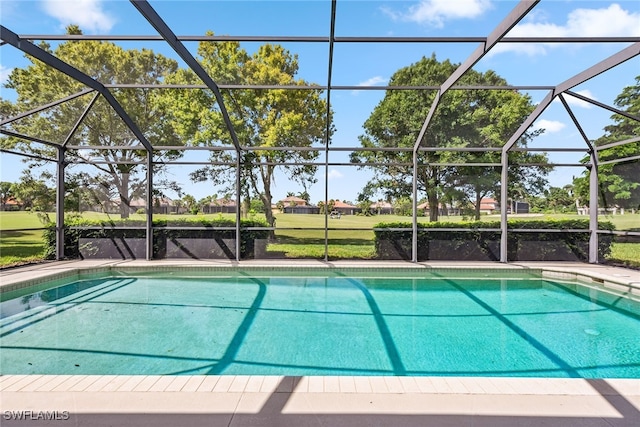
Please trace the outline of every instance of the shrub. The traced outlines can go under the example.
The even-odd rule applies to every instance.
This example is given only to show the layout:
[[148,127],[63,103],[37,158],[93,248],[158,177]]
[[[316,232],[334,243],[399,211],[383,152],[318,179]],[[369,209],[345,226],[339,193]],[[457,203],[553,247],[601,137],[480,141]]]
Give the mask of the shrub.
[[[534,230],[588,230],[589,220],[580,219],[574,220],[518,220],[508,221],[508,228],[507,255],[508,261],[588,261],[589,232],[538,231]],[[459,223],[441,222],[418,224],[418,250],[417,257],[419,261],[437,260],[499,261],[500,256],[500,244],[501,234],[499,221],[483,222],[476,221]],[[377,224],[374,229],[376,254],[379,259],[411,259],[412,249],[412,224],[404,222]],[[598,238],[598,255],[602,260],[610,253],[614,235],[600,234]],[[599,230],[613,230],[614,226],[609,222],[599,222]]]
[[[165,219],[153,221],[153,259],[172,257],[205,258],[224,258],[235,259],[235,221],[221,218],[210,220],[196,217],[173,219],[169,225]],[[146,221],[123,219],[106,221],[73,218],[65,221],[64,257],[73,259],[89,257],[114,258],[139,258],[146,256]],[[243,259],[255,257],[256,240],[267,240],[269,230],[240,230],[240,255]],[[50,223],[43,234],[45,243],[45,256],[49,259],[55,258],[55,224]],[[258,220],[241,220],[241,228],[267,227],[266,222]],[[230,228],[227,230],[220,230],[215,228]]]

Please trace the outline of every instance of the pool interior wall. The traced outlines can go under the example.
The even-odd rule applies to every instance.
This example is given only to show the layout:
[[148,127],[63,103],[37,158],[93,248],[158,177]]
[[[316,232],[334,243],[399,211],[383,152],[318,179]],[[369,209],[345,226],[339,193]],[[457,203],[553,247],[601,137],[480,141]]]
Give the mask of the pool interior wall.
[[[546,368],[553,373],[538,370],[508,371],[496,370],[492,371],[488,365],[479,370],[475,370],[475,363],[469,364],[469,369],[441,370],[424,370],[408,369],[402,361],[407,352],[417,352],[419,356],[433,358],[434,354],[424,354],[425,348],[407,349],[411,342],[403,344],[396,342],[398,330],[402,330],[415,325],[416,320],[400,322],[401,317],[387,318],[380,316],[380,308],[375,306],[376,299],[368,299],[372,328],[359,331],[366,336],[371,336],[384,351],[380,351],[384,360],[379,369],[361,369],[368,366],[366,359],[360,360],[354,356],[366,351],[366,347],[362,349],[355,348],[355,352],[339,351],[354,346],[353,342],[341,341],[339,336],[332,341],[326,341],[318,348],[308,347],[306,351],[319,356],[325,355],[327,351],[338,354],[333,356],[339,359],[342,352],[348,360],[341,360],[341,368],[331,371],[323,369],[301,371],[287,370],[288,366],[278,366],[278,362],[273,364],[274,371],[260,370],[256,373],[267,374],[313,375],[398,375],[402,376],[431,375],[536,376],[593,376],[594,372],[575,371],[570,365],[564,366],[559,374],[552,372],[564,363],[563,358],[558,358],[545,344],[526,334],[517,324],[503,316],[502,323],[507,325],[510,335],[515,336],[516,340],[510,343],[508,339],[502,343],[509,346],[516,346],[518,342],[525,341],[545,353],[545,358],[555,362]],[[115,267],[92,269],[81,269],[69,274],[65,281],[80,279],[98,279],[106,276],[125,279],[134,276],[140,278],[158,277],[165,279],[174,275],[183,277],[187,275],[194,279],[213,276],[220,277],[242,277],[248,275],[253,278],[279,276],[313,278],[331,277],[342,280],[349,280],[342,278],[343,274],[373,280],[383,275],[389,277],[404,277],[421,278],[428,277],[432,279],[447,278],[459,279],[497,277],[503,280],[509,278],[523,281],[550,276],[560,276],[567,280],[571,274],[564,271],[550,271],[538,268],[441,268],[347,268],[337,269],[333,268],[279,267],[248,267],[239,269],[234,267],[212,267],[188,268],[163,267],[154,268],[144,267],[129,268]],[[586,287],[566,284],[571,292],[582,291],[588,299],[596,289],[612,291],[608,304],[614,303],[624,310],[624,305],[638,296],[637,288],[631,283],[610,283],[597,277]],[[237,356],[239,348],[235,342],[234,346],[228,347],[228,351],[210,360],[211,364],[205,364],[209,369],[205,372],[197,369],[173,370],[166,373],[189,375],[206,373],[211,375],[224,374],[243,374],[234,370],[233,358]],[[264,354],[253,354],[250,362],[260,364],[261,359],[267,360],[286,350],[277,345],[260,349]],[[455,365],[462,366],[470,360],[475,362],[468,352],[456,352],[454,346],[449,348],[447,358],[455,357]],[[246,323],[250,309],[242,315],[228,329],[236,331],[252,327],[253,321]],[[612,370],[595,370],[595,377],[622,377],[634,374],[616,373]],[[2,291],[2,298],[6,299],[28,290],[16,283],[12,291]],[[602,339],[601,333],[596,326],[583,328],[589,339]],[[154,372],[146,372],[134,363],[129,363],[131,371],[121,372],[129,374],[154,374]],[[59,276],[55,282],[41,280],[37,287],[41,289],[53,287],[60,280]],[[225,338],[229,342],[248,340],[248,335],[236,334]],[[465,328],[473,332],[476,323],[485,317],[471,317],[470,322]],[[322,334],[322,328],[332,324],[330,319],[327,323],[318,322],[319,330],[307,329],[307,334],[310,330],[316,334]],[[96,372],[81,371],[80,367],[93,362],[83,359],[75,368],[79,373],[91,374]],[[350,314],[351,323],[357,324],[363,313]],[[482,347],[482,337],[469,333],[467,339],[478,339],[477,347]],[[632,345],[624,351],[640,353],[633,349],[634,342],[632,337],[625,345]],[[305,328],[292,327],[288,333],[293,336]],[[280,323],[296,322],[285,317],[280,319]],[[265,324],[266,329],[258,334],[259,336],[268,332],[269,327]],[[447,323],[443,323],[437,329],[444,329]],[[126,361],[126,354],[121,354],[122,361]],[[202,365],[203,360],[196,360],[196,364]],[[629,365],[639,361],[631,359]],[[514,347],[514,355],[518,354],[517,348]],[[217,319],[218,325],[225,320]],[[500,317],[501,313],[492,313],[496,316]],[[105,364],[114,363],[106,359]],[[311,365],[318,367],[317,361]],[[216,323],[210,329],[216,329]],[[513,359],[517,356],[506,356]],[[625,294],[627,298],[619,298]],[[229,311],[224,315],[229,317]]]

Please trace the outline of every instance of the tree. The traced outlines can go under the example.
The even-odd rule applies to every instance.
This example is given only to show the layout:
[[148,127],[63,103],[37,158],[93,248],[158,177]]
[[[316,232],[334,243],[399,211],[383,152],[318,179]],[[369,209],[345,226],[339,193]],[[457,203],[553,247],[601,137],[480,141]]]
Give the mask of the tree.
[[[102,190],[104,196],[119,199],[121,217],[129,217],[131,198],[143,196],[146,180],[140,165],[146,158],[146,150],[119,149],[110,147],[133,146],[142,144],[101,96],[67,144],[88,146],[96,149],[67,152],[68,160],[87,159],[103,162],[91,164],[99,171],[92,183]],[[150,84],[162,83],[166,75],[176,72],[177,62],[146,49],[138,50],[126,50],[110,42],[88,41],[61,42],[53,51],[45,42],[39,46],[104,84],[123,84],[127,83]],[[78,92],[84,88],[82,84],[62,73],[56,71],[34,58],[27,56],[32,65],[13,70],[8,79],[6,86],[17,91],[17,100],[14,106],[14,112],[28,111],[37,105],[42,105]],[[179,145],[180,141],[174,129],[175,121],[160,91],[151,89],[112,89],[114,95],[152,145]],[[84,96],[64,103],[40,114],[27,117],[12,123],[13,129],[19,133],[58,143],[63,142],[88,104],[88,97]],[[4,144],[10,144],[23,151],[54,158],[58,155],[52,147],[42,148],[28,142],[7,139]],[[174,159],[181,154],[174,151],[154,151],[155,162]],[[68,34],[82,34],[77,26],[67,27]],[[163,169],[161,165],[155,165],[154,175],[160,175]],[[164,182],[157,178],[155,183],[161,186]],[[109,203],[111,199],[102,199],[102,204]]]
[[297,197],[301,198],[301,199],[305,200],[305,201],[308,205],[310,201],[310,196],[308,192],[306,190],[299,193],[298,193]]
[[19,182],[11,186],[11,191],[16,199],[20,201],[24,209],[42,214],[41,220],[48,223],[48,212],[52,211],[55,205],[56,197],[56,190],[47,186],[44,180],[39,179],[32,176],[31,172],[27,168],[22,174]]
[[[635,160],[624,162],[607,164],[598,166],[599,193],[604,205],[617,205],[623,208],[640,209],[640,180],[638,176],[638,171],[640,167],[640,141],[633,142],[605,149],[598,152],[599,161],[604,161],[625,158],[635,158]],[[634,138],[640,135],[640,121],[614,113],[611,117],[612,123],[604,128],[604,134],[594,142],[597,147]],[[640,118],[640,75],[635,78],[635,84],[625,87],[621,93],[614,99],[614,104],[621,110]],[[574,180],[575,189],[583,204],[587,204],[589,199],[589,170]],[[584,163],[590,162],[590,157],[582,159]]]
[[360,210],[363,216],[370,216],[372,215],[371,204],[372,204],[371,200],[366,199],[360,200],[362,199],[358,199],[356,205]]
[[[255,53],[249,54],[236,42],[224,42],[214,43],[202,42],[198,49],[199,61],[217,83],[300,86],[301,90],[268,90],[238,89],[223,92],[224,101],[241,146],[251,148],[238,154],[226,150],[212,151],[210,159],[218,165],[203,168],[192,173],[192,179],[196,181],[209,180],[228,189],[235,189],[236,155],[240,156],[242,179],[242,198],[247,201],[257,196],[262,201],[267,222],[273,227],[272,197],[271,186],[275,182],[277,169],[291,181],[301,184],[305,190],[309,184],[314,183],[317,166],[308,164],[320,155],[316,150],[287,150],[288,147],[319,147],[334,132],[331,125],[327,136],[327,105],[320,89],[309,89],[312,84],[296,77],[298,66],[298,57],[279,45],[267,44],[260,46]],[[195,95],[176,92],[174,101],[182,110],[181,116],[192,118],[182,130],[183,136],[193,144],[216,145],[232,145],[232,140],[212,93],[203,91]],[[191,72],[179,72],[173,78],[175,82],[183,83],[197,81]]]
[[4,211],[6,207],[6,204],[13,196],[12,188],[13,184],[14,183],[2,181],[1,183],[0,181],[0,210]]
[[568,185],[562,188],[558,187],[550,187],[548,191],[545,191],[546,200],[547,208],[552,210],[553,213],[562,212],[575,211],[575,201],[572,195],[569,191]]
[[259,198],[252,198],[250,202],[250,208],[249,212],[253,214],[260,213],[264,213],[264,205],[261,199]]
[[412,200],[408,197],[400,197],[394,201],[393,205],[394,209],[394,213],[397,215],[406,216],[412,216]]
[[[413,167],[413,152],[374,151],[378,148],[413,147],[435,96],[435,91],[419,90],[389,90],[364,124],[365,133],[359,137],[362,146],[373,150],[353,152],[350,159],[355,164],[366,162],[375,165],[366,167],[376,170],[376,177],[368,185],[382,190],[388,198],[408,197],[412,191]],[[502,146],[518,128],[534,107],[529,97],[512,90],[451,90],[443,96],[426,132],[422,145],[429,147],[462,147],[485,148]],[[450,151],[420,151],[418,155],[417,190],[426,193],[430,209],[430,221],[438,220],[439,201],[447,192],[454,192],[458,198],[463,197],[474,205],[477,219],[480,214],[480,200],[487,195],[499,195],[500,168],[469,166],[438,167],[437,163],[500,163],[500,153],[493,151],[461,152]],[[459,66],[447,60],[439,62],[434,55],[397,71],[390,80],[390,85],[440,85]],[[510,183],[519,183],[534,192],[542,189],[548,169],[510,167]],[[508,83],[493,71],[482,73],[470,70],[460,79],[460,84],[502,86]],[[510,163],[538,162],[546,164],[546,156],[515,152],[510,154]],[[526,133],[517,144],[521,147],[538,133]]]
[[334,209],[335,205],[335,201],[334,199],[330,199],[326,204],[324,201],[320,201],[316,204],[319,208],[319,213],[322,214],[326,214],[331,213]]
[[195,215],[198,212],[199,208],[198,204],[194,196],[189,194],[185,194],[182,198],[182,201],[183,205],[187,211],[188,212]]

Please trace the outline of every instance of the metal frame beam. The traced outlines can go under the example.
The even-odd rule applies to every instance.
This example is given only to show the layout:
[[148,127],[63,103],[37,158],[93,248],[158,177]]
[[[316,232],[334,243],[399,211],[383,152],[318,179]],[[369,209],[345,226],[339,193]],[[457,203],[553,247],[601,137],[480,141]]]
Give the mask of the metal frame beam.
[[[597,233],[608,233],[597,229],[598,206],[597,187],[597,171],[600,164],[640,161],[640,155],[598,162],[598,152],[612,147],[637,142],[639,137],[595,147],[590,141],[566,101],[565,94],[633,120],[640,121],[639,117],[571,91],[573,87],[640,54],[640,37],[506,37],[506,34],[541,0],[521,0],[500,24],[486,37],[335,37],[336,0],[331,1],[331,27],[329,36],[177,36],[149,4],[147,0],[130,0],[133,5],[160,34],[151,36],[121,35],[39,35],[19,36],[0,25],[0,46],[8,43],[89,87],[80,92],[1,121],[0,127],[95,91],[95,95],[62,143],[51,142],[1,129],[0,134],[54,147],[59,151],[57,160],[0,149],[0,152],[56,162],[58,166],[58,243],[57,254],[60,259],[60,244],[63,240],[64,200],[64,168],[71,163],[80,163],[64,157],[67,150],[98,149],[147,150],[147,160],[138,162],[86,162],[90,164],[108,163],[147,164],[147,260],[152,256],[152,212],[153,166],[164,162],[153,162],[154,150],[177,150],[234,151],[237,158],[232,162],[206,162],[213,165],[236,166],[236,201],[238,207],[236,217],[236,260],[240,260],[240,233],[241,179],[247,165],[243,163],[242,153],[258,150],[275,150],[324,151],[325,159],[320,162],[262,162],[254,164],[285,165],[323,165],[325,169],[325,201],[329,196],[328,166],[374,166],[375,163],[342,163],[329,161],[329,152],[360,151],[384,151],[413,152],[412,163],[393,163],[413,167],[413,261],[417,263],[417,194],[418,152],[458,151],[463,152],[486,151],[501,152],[501,163],[432,163],[441,166],[474,166],[501,167],[501,237],[500,260],[507,263],[507,209],[509,151],[531,151],[588,152],[592,158],[589,164],[562,164],[562,166],[578,166],[590,168],[590,243],[589,262],[597,262]],[[331,91],[431,90],[437,93],[413,147],[375,149],[359,147],[330,147],[330,120],[326,124],[326,139],[324,148],[298,147],[245,147],[240,145],[222,96],[220,90],[310,90],[327,91],[327,119],[331,115]],[[327,84],[314,86],[217,84],[182,43],[198,41],[278,42],[327,43],[329,50]],[[470,56],[440,86],[378,86],[332,85],[334,43],[353,44],[384,43],[480,43]],[[117,101],[110,90],[115,88],[186,89],[212,89],[234,146],[214,147],[152,146]],[[424,137],[441,99],[450,90],[543,90],[548,92],[543,100],[503,147],[423,147]],[[170,45],[205,84],[199,85],[103,84],[36,46],[31,40],[164,41]],[[488,53],[498,43],[635,43],[556,86],[508,86],[456,85],[460,78]],[[99,95],[103,96],[142,144],[126,147],[113,147],[71,146],[69,142],[97,100]],[[562,102],[588,148],[520,148],[515,144],[556,97]],[[325,214],[325,251],[324,260],[328,260],[329,223]],[[165,162],[169,165],[197,165],[205,162]]]
[[328,53],[327,86],[327,100],[325,138],[325,161],[324,165],[325,173],[325,186],[324,202],[325,206],[324,213],[325,230],[324,237],[324,260],[328,262],[329,220],[329,213],[327,208],[329,197],[329,184],[328,180],[329,174],[329,154],[331,123],[331,92],[333,68],[334,47],[335,37],[336,4],[336,0],[331,1],[329,46]]
[[595,147],[597,149],[596,150],[600,151],[622,145],[630,144],[631,143],[640,142],[640,136],[624,140]]
[[25,157],[34,159],[35,160],[40,160],[44,161],[55,162],[56,160],[57,159],[48,158],[31,154],[23,153],[10,150],[2,148],[0,148],[0,152],[13,155]]
[[[319,85],[315,84],[302,86],[298,85],[249,84],[217,84],[218,89],[233,90],[312,90],[323,91],[328,89],[342,91],[354,91],[369,90],[373,91],[390,90],[430,90],[435,91],[440,89],[440,86],[426,85],[371,85],[367,86],[359,85]],[[535,90],[546,91],[554,89],[554,86],[542,85],[454,85],[448,90],[504,90],[508,91],[519,90]],[[106,88],[131,89],[182,89],[189,90],[208,89],[208,85],[203,84],[105,84]]]
[[56,148],[61,146],[61,144],[45,140],[38,138],[25,135],[15,132],[4,129],[0,129],[0,133],[5,135],[28,141],[38,143]]
[[503,148],[503,151],[509,151],[518,140],[535,121],[549,105],[558,94],[563,93],[580,84],[602,73],[607,71],[640,54],[640,42],[633,44],[576,75],[557,85],[538,105],[535,109],[512,136]]
[[[334,38],[336,43],[485,43],[488,38],[484,36],[445,36],[441,37],[433,36],[416,37],[398,36],[339,36]],[[329,43],[329,38],[325,36],[285,36],[263,35],[250,36],[234,35],[183,35],[175,37],[181,42],[197,42],[201,41],[220,42],[228,41],[247,42],[289,42],[312,43]],[[568,37],[538,36],[531,36],[527,37],[503,37],[499,43],[615,43],[636,42],[640,41],[640,37],[636,36]],[[93,35],[23,34],[21,38],[29,40],[56,41],[82,40],[87,41],[163,41],[162,36],[152,35]]]
[[640,155],[636,155],[638,156],[632,156],[605,161],[601,161],[600,160],[599,165],[613,164],[620,163],[633,162],[639,160],[640,160]]
[[[413,253],[413,261],[417,263],[417,219],[416,215],[417,207],[417,152],[423,140],[429,125],[438,106],[442,96],[470,69],[521,20],[525,17],[528,12],[541,0],[521,0],[514,8],[489,35],[483,43],[469,56],[465,62],[461,64],[441,86],[435,97],[414,145],[413,206],[413,236],[412,241]],[[501,246],[506,250],[506,209],[503,220],[503,238],[504,242]],[[504,172],[506,159],[506,155],[502,155],[503,159],[503,179],[506,179]],[[506,181],[502,180],[502,187],[506,187]],[[504,199],[501,205],[505,206]],[[506,263],[506,251],[504,257]],[[506,193],[506,188],[502,189]],[[501,261],[503,257],[501,251]]]
[[62,260],[65,256],[64,251],[65,243],[65,220],[64,215],[65,211],[64,207],[65,193],[65,169],[67,164],[65,160],[66,149],[62,146],[59,146],[57,151],[56,174],[57,178],[56,187],[56,225],[55,229],[56,239],[56,260]]
[[206,85],[214,94],[227,128],[231,136],[234,145],[237,151],[241,151],[240,144],[232,124],[221,93],[218,86],[211,77],[184,45],[176,36],[170,28],[146,0],[130,0],[132,4],[174,50]]
[[[597,212],[597,192],[598,154],[573,112],[565,98],[561,92],[558,97],[586,144],[589,148],[589,152],[591,159],[590,169],[591,173],[590,180],[590,212],[589,229],[590,234],[589,247],[589,263],[597,263],[598,259],[598,238],[597,233],[598,229]],[[596,208],[593,210],[592,201],[594,193],[596,196]],[[594,184],[595,189],[591,187]]]
[[31,110],[24,112],[1,121],[0,122],[0,126],[2,126],[45,110],[49,108],[53,107],[82,96],[89,93],[95,91],[92,89],[84,89],[84,90],[61,99],[52,102],[41,106]]
[[67,146],[69,142],[86,117],[97,100],[99,96],[99,93],[95,93],[94,97],[91,100],[87,105],[82,113],[70,131],[65,139],[62,144],[63,147]]
[[37,46],[28,40],[22,39],[16,34],[0,24],[0,38],[16,48],[74,79],[83,84],[97,91],[101,94],[136,137],[145,147],[149,151],[153,151],[152,146],[140,130],[137,125],[131,118],[109,90],[101,83],[76,68]]
[[457,81],[481,59],[521,20],[526,16],[526,14],[541,0],[521,0],[507,16],[489,35],[486,39],[451,75],[440,87],[439,91],[434,99],[427,117],[415,142],[414,150],[417,150],[420,145],[441,98]]
[[572,96],[576,98],[597,106],[608,110],[612,112],[640,122],[640,117],[628,113],[628,112],[621,110],[615,108],[577,93],[569,90],[564,93]]

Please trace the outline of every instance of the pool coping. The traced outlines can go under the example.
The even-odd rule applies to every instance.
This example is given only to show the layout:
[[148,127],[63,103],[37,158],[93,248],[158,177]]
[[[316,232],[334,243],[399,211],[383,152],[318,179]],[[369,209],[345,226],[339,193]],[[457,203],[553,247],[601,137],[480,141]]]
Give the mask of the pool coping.
[[[476,426],[515,425],[640,425],[640,379],[595,379],[471,377],[315,376],[250,376],[40,375],[0,375],[0,415],[6,425],[27,425],[48,416],[58,416],[53,422],[62,425],[100,425],[114,423],[121,425],[265,425],[472,425]],[[391,262],[263,262],[132,261],[93,260],[89,261],[66,261],[8,270],[0,272],[0,288],[5,291],[74,275],[115,270],[145,271],[168,268],[226,269],[230,267],[253,268],[308,268],[454,269],[476,270],[532,269],[542,271],[544,277],[581,281],[640,296],[640,272],[623,268],[575,263],[519,263],[515,264],[438,262],[423,263]]]
[[329,269],[335,268],[362,269],[366,271],[404,269],[421,270],[456,271],[463,270],[467,272],[508,271],[539,271],[545,278],[565,280],[577,280],[583,283],[599,286],[640,298],[640,271],[617,267],[571,262],[529,262],[515,263],[481,262],[429,262],[417,263],[397,261],[344,261],[328,262],[308,260],[296,261],[267,261],[257,260],[236,262],[230,261],[158,260],[154,261],[134,260],[85,260],[81,261],[62,261],[0,271],[0,293],[36,285],[45,282],[87,274],[126,270],[135,273],[163,270],[163,269],[194,270],[201,272],[227,270],[231,268],[242,268],[268,270],[296,269],[296,271]]

